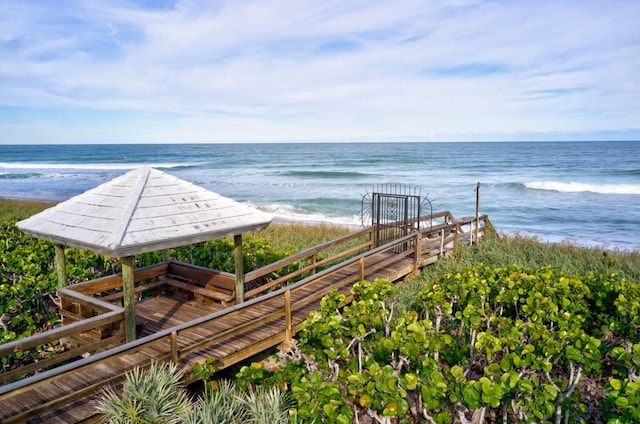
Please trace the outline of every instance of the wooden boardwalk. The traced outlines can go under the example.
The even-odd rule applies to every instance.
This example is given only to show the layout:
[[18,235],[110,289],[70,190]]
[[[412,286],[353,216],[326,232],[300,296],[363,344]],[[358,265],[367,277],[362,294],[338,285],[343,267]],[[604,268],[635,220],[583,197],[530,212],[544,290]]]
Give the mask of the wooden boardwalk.
[[[291,340],[311,311],[319,308],[320,299],[334,289],[348,296],[353,283],[364,279],[372,281],[381,277],[396,282],[444,255],[460,242],[473,242],[474,231],[471,225],[468,232],[461,231],[459,223],[445,223],[446,231],[410,234],[384,246],[357,255],[295,283],[256,297],[238,305],[225,308],[216,303],[205,305],[195,300],[186,300],[173,296],[161,296],[149,298],[136,306],[137,317],[145,323],[141,339],[104,350],[16,382],[0,386],[0,418],[3,423],[22,422],[43,422],[54,423],[91,422],[97,419],[95,407],[101,388],[108,384],[116,384],[128,370],[149,365],[153,361],[173,361],[186,371],[187,384],[195,378],[191,372],[196,363],[211,357],[215,359],[214,365],[218,371]],[[475,237],[482,236],[482,228],[476,228]]]

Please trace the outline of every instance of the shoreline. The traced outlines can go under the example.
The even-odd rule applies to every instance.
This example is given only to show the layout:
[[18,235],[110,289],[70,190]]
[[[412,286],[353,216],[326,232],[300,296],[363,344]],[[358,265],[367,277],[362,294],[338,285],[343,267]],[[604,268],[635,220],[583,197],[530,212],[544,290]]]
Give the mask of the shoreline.
[[[336,217],[334,222],[330,219],[325,220],[317,217],[310,216],[310,218],[306,219],[300,216],[301,214],[294,216],[279,215],[264,211],[273,216],[273,223],[278,224],[294,224],[317,225],[325,225],[348,228],[354,230],[362,228],[362,226],[354,223],[342,222],[341,218]],[[38,209],[38,205],[42,205],[42,210],[52,207],[69,199],[60,200],[60,201],[55,200],[31,198],[0,196],[0,204],[1,204],[7,201],[12,202],[20,202],[26,204],[31,204]]]
[[[544,244],[553,245],[565,245],[588,250],[596,250],[606,252],[616,252],[626,254],[640,254],[640,247],[613,246],[605,242],[600,244],[594,243],[589,244],[567,239],[556,239],[553,237],[546,238],[538,234],[514,231],[515,232],[505,232],[498,229],[496,233],[510,237],[521,237],[530,239]],[[316,217],[312,217],[305,219],[298,216],[290,216],[278,215],[270,213],[273,217],[272,223],[280,225],[295,224],[314,226],[325,225],[329,226],[346,228],[354,232],[364,227],[360,224],[351,223],[345,222],[339,222],[339,217],[335,221],[319,219]],[[24,209],[24,214],[34,214],[51,207],[63,201],[57,201],[45,200],[34,198],[18,198],[14,197],[0,196],[0,204],[4,209],[7,203],[14,203],[8,208]]]

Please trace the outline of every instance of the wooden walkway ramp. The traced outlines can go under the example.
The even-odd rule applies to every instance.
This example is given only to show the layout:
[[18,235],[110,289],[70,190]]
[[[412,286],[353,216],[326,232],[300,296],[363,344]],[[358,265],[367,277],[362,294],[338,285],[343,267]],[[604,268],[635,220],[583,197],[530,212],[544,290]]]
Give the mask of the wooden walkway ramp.
[[[148,366],[152,361],[173,361],[186,371],[186,384],[193,380],[192,370],[195,363],[214,357],[216,370],[220,370],[252,357],[291,339],[311,311],[318,309],[321,298],[334,289],[348,296],[354,282],[379,278],[397,281],[416,271],[452,250],[457,242],[471,243],[483,234],[484,227],[480,227],[476,218],[465,222],[453,221],[430,227],[430,232],[415,232],[386,245],[358,254],[296,282],[266,294],[253,293],[256,297],[238,305],[225,308],[215,303],[205,305],[193,300],[185,301],[173,296],[161,296],[148,299],[136,306],[138,315],[147,322],[142,337],[134,342],[121,344],[18,381],[0,386],[0,418],[2,423],[25,422],[69,423],[74,422],[91,422],[98,419],[95,408],[97,396],[105,385],[118,383],[126,372],[132,368]],[[329,265],[333,257],[318,261]],[[270,272],[275,264],[262,272]],[[468,231],[461,229],[466,223]],[[482,223],[488,222],[485,216]]]

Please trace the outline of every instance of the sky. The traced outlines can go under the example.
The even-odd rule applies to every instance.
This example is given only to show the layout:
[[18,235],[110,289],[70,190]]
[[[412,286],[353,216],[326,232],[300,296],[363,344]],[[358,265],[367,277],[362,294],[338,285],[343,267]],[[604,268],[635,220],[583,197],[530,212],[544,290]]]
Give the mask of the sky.
[[556,1],[534,0],[429,0],[362,1],[358,0],[264,0],[258,1],[172,0],[0,0],[0,144],[360,141],[419,141],[640,139],[640,1],[594,0]]

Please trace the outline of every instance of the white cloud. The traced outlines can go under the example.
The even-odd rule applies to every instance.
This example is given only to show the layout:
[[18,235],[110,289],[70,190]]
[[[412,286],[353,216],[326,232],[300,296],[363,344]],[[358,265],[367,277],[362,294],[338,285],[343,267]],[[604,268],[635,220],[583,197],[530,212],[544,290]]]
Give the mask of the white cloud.
[[[64,141],[74,129],[87,142],[109,138],[115,141],[223,141],[446,138],[543,132],[618,130],[640,129],[640,29],[640,3],[634,2],[566,1],[562,2],[404,1],[186,1],[161,3],[128,1],[46,2],[6,1],[0,25],[4,30],[0,52],[0,108],[21,113],[21,125],[12,125],[10,112],[0,119],[4,132],[0,142],[37,141],[47,127],[47,138]],[[25,128],[31,107],[48,112],[57,130],[41,125],[42,113],[32,114],[33,126]],[[93,119],[113,118],[113,128],[105,133]],[[69,108],[80,111],[84,122],[67,122]]]

